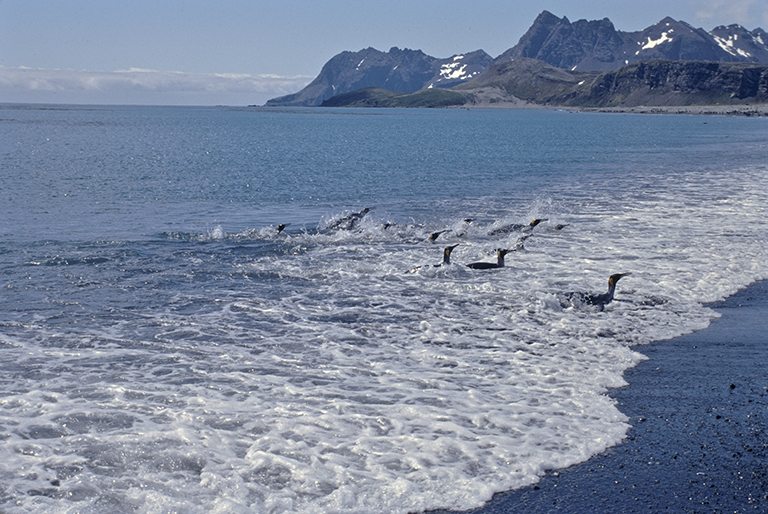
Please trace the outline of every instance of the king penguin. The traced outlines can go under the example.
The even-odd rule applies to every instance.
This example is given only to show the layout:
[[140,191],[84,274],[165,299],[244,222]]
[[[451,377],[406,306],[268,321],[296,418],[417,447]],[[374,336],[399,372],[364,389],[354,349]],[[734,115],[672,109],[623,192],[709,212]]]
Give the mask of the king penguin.
[[[443,262],[433,265],[433,267],[439,267],[451,264],[450,263],[450,257],[451,253],[459,244],[454,245],[445,247],[443,251]],[[414,273],[426,266],[418,266],[407,271],[407,273]]]
[[604,293],[594,293],[572,292],[565,295],[568,300],[580,302],[587,305],[600,307],[602,311],[606,305],[612,302],[618,281],[623,277],[630,275],[630,273],[618,273],[610,275],[608,282],[608,291]]
[[505,255],[511,252],[513,250],[502,249],[497,250],[497,263],[489,262],[476,262],[467,264],[468,267],[474,269],[490,269],[501,268],[505,266],[505,260],[504,262]]

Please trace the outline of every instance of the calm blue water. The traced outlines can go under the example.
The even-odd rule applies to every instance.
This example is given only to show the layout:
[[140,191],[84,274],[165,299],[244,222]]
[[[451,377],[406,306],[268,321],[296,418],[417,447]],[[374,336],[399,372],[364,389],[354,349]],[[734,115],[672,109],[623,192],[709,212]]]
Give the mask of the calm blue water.
[[[531,110],[278,110],[210,108],[77,107],[0,105],[0,510],[7,512],[414,512],[435,508],[465,509],[483,504],[495,492],[534,483],[545,470],[568,466],[620,442],[629,427],[606,390],[625,385],[621,373],[643,358],[632,347],[705,327],[716,314],[701,305],[767,277],[768,120],[751,118],[586,114]],[[495,230],[535,219],[546,218],[500,270],[471,270],[462,263],[495,260],[495,249],[516,247],[520,229],[491,235]],[[605,291],[609,274],[630,271],[605,310],[566,301],[563,291]],[[373,209],[353,228],[332,231],[335,220],[368,207]],[[451,265],[437,267],[444,246],[456,244]],[[432,244],[429,235],[446,229]]]

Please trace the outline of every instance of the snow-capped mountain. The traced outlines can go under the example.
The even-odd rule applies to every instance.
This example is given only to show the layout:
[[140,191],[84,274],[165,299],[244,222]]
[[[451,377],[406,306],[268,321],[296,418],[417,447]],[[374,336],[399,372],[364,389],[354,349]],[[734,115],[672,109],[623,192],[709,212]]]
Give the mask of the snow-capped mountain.
[[763,30],[759,28],[752,31],[749,31],[740,25],[736,24],[727,26],[718,26],[709,32],[721,48],[725,51],[734,56],[738,56],[746,60],[753,62],[768,62],[768,34]]
[[750,31],[739,25],[719,26],[709,32],[668,17],[639,32],[619,32],[609,19],[571,22],[565,17],[560,18],[544,10],[516,45],[494,59],[482,50],[441,59],[427,55],[419,50],[392,48],[387,52],[369,48],[355,52],[345,51],[331,58],[312,82],[299,92],[267,101],[267,106],[317,106],[331,97],[365,88],[381,88],[401,93],[410,93],[423,89],[450,88],[473,79],[485,72],[492,64],[522,58],[538,59],[556,67],[574,71],[610,71],[647,59],[768,63],[768,34],[760,28]]
[[553,66],[572,70],[593,71],[609,71],[639,61],[651,59],[686,60],[730,62],[768,62],[768,41],[763,30],[758,28],[751,32],[739,25],[721,26],[709,32],[686,23],[668,17],[642,31],[628,32],[617,31],[608,19],[593,21],[580,20],[572,24],[566,17],[560,18],[545,10],[537,18],[532,26],[521,38],[518,44],[497,57],[496,62],[524,57],[542,60]]
[[368,87],[377,87],[407,93],[429,88],[449,88],[472,79],[487,69],[493,61],[491,56],[480,50],[443,59],[428,56],[419,50],[401,49],[393,47],[386,53],[370,48],[355,52],[343,52],[335,56],[325,64],[320,73],[311,83],[298,93],[270,100],[267,106],[315,106],[336,95]]

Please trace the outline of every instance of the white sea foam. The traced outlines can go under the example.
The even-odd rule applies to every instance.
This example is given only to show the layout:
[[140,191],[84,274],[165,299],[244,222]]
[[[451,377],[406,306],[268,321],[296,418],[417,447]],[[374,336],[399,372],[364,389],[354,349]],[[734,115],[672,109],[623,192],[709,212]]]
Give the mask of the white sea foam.
[[[521,251],[508,254],[506,269],[470,270],[460,263],[493,259],[493,248],[514,245],[519,233],[489,238],[492,220],[408,223],[384,229],[370,213],[355,231],[277,233],[259,230],[230,235],[217,225],[206,238],[279,242],[286,249],[239,263],[232,273],[245,281],[236,288],[179,293],[165,309],[95,327],[86,333],[59,331],[51,322],[1,338],[6,362],[13,362],[13,393],[0,399],[3,446],[0,464],[0,496],[15,498],[8,512],[166,512],[412,512],[436,507],[471,508],[489,499],[494,492],[533,483],[547,470],[569,466],[621,441],[629,425],[606,391],[625,385],[622,372],[644,358],[632,347],[705,327],[715,314],[700,303],[720,299],[758,278],[768,278],[766,253],[768,176],[764,168],[725,173],[702,172],[625,187],[622,177],[603,184],[599,195],[585,194],[591,185],[574,186],[570,201],[546,199],[531,205],[527,218],[508,217],[506,224],[547,217]],[[558,294],[570,290],[605,290],[610,272],[633,272],[619,283],[616,301],[603,310],[561,305]],[[279,277],[280,297],[245,286],[253,275]],[[413,266],[440,262],[442,246],[457,243],[451,265],[404,274]],[[448,227],[435,244],[426,242],[430,232]]]
[[[411,512],[440,507],[467,508],[479,505],[497,491],[536,482],[544,471],[580,461],[623,439],[628,422],[607,393],[626,384],[622,372],[642,359],[637,346],[705,327],[715,314],[704,305],[768,275],[766,254],[768,170],[763,163],[765,124],[755,119],[591,115],[536,111],[245,111],[185,109],[22,109],[10,111],[1,127],[14,142],[1,159],[9,175],[6,203],[12,226],[0,243],[3,297],[0,319],[0,507],[3,512]],[[613,272],[632,272],[620,281],[615,301],[603,309],[566,301],[565,291],[604,291]],[[498,270],[473,270],[463,263],[494,260],[498,248],[516,248],[523,229],[534,218],[546,218]],[[337,220],[364,207],[376,207],[357,223],[334,230]],[[456,244],[451,265],[436,267],[445,246]]]

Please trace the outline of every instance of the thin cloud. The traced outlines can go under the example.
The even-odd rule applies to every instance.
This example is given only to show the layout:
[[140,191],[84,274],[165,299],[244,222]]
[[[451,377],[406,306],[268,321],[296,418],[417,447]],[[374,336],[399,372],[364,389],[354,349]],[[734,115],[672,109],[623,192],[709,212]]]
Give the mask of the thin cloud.
[[174,71],[160,71],[135,68],[106,72],[59,69],[42,69],[22,67],[13,68],[0,66],[0,101],[7,102],[94,103],[106,103],[183,104],[206,105],[224,104],[233,105],[263,104],[271,98],[296,92],[311,81],[313,77],[271,75],[189,73]]
[[695,14],[695,21],[705,23],[714,21],[720,24],[728,25],[734,23],[738,23],[751,30],[762,24],[768,24],[768,3],[763,0],[697,0],[693,3],[696,7]]

